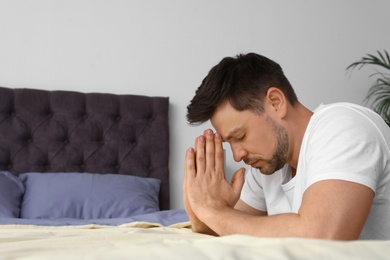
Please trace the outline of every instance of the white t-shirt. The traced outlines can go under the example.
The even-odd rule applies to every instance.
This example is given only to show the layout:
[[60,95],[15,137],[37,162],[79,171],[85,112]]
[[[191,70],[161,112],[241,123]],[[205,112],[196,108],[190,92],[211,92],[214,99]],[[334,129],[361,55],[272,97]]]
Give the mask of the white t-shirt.
[[297,168],[296,175],[293,179],[289,165],[271,175],[264,175],[257,169],[249,167],[246,174],[246,180],[241,195],[241,200],[258,210],[267,211],[269,215],[285,213],[297,213],[301,205],[303,194],[308,187],[317,181],[332,179],[344,180],[358,183],[367,186],[375,192],[373,204],[368,218],[359,239],[390,239],[390,129],[376,113],[369,109],[357,105],[346,103],[337,103],[328,105],[322,105],[314,111],[303,138]]

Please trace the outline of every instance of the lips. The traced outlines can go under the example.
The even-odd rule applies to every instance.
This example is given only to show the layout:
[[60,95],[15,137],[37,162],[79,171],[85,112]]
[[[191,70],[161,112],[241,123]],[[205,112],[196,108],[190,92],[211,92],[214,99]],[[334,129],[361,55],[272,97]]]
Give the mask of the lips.
[[250,165],[252,166],[250,167],[256,168],[256,163],[257,165],[258,161],[257,159],[256,161],[248,163]]
[[250,159],[251,158],[247,158],[243,160],[245,164],[250,165],[250,166],[256,168],[260,166],[255,166],[259,164],[261,160],[256,158]]

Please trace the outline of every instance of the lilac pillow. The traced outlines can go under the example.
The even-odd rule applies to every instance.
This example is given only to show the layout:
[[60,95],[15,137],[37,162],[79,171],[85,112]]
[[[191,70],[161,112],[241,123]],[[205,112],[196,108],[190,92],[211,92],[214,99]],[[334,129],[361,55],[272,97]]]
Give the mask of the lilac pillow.
[[15,176],[9,172],[0,172],[0,218],[19,218],[21,200],[24,192],[24,187],[22,181],[16,176]]
[[158,198],[159,194],[161,181],[157,179],[115,174],[68,173],[27,173],[19,175],[25,186],[25,194],[23,198],[21,209],[21,218],[38,219],[74,218],[81,219],[122,218],[131,216],[159,211],[159,202]]

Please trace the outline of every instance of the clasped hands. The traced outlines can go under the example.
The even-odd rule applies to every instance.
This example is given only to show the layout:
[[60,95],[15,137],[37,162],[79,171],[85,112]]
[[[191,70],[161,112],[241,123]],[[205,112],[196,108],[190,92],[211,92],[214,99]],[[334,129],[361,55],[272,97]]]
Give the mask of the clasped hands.
[[244,180],[244,175],[245,169],[241,168],[235,172],[230,183],[226,180],[224,168],[224,156],[221,136],[217,133],[214,134],[212,130],[206,129],[202,135],[196,138],[194,148],[189,148],[186,153],[185,162],[185,176],[183,186],[184,205],[191,222],[194,231],[199,232],[205,231],[211,223],[214,215],[220,211],[226,209],[233,208],[239,199]]

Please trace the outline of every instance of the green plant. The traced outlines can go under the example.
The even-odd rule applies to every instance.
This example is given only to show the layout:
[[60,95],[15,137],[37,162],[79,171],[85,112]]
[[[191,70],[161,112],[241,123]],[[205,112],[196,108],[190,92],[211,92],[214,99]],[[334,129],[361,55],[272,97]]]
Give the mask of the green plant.
[[370,88],[364,101],[371,101],[371,107],[384,119],[386,123],[390,126],[390,56],[386,50],[382,53],[379,51],[377,51],[377,55],[368,54],[357,61],[348,66],[346,69],[351,71],[356,68],[360,69],[365,66],[374,66],[376,72],[369,76],[376,78],[374,82]]

